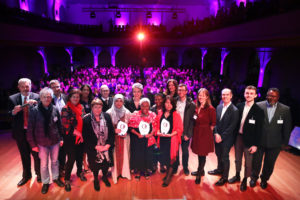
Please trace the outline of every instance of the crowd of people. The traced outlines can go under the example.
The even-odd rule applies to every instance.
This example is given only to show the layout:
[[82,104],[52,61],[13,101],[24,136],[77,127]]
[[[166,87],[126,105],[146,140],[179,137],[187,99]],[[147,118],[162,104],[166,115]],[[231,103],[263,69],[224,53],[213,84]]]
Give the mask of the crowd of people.
[[[243,179],[240,185],[240,190],[244,192],[247,188],[247,181],[250,176],[250,186],[255,187],[259,178],[261,188],[265,189],[272,174],[276,160],[283,145],[288,144],[292,126],[291,114],[289,107],[279,102],[280,93],[277,88],[270,88],[267,93],[266,100],[256,103],[257,91],[256,87],[250,85],[244,88],[244,101],[235,106],[232,101],[233,91],[228,88],[221,88],[221,100],[216,108],[212,105],[211,96],[211,90],[201,86],[194,98],[188,96],[189,91],[196,86],[187,82],[178,84],[176,79],[169,78],[166,82],[166,90],[162,92],[158,91],[154,96],[154,104],[144,94],[144,86],[138,82],[128,84],[132,91],[132,96],[127,98],[118,90],[114,90],[114,95],[110,95],[111,88],[101,80],[100,92],[99,96],[94,96],[91,86],[83,82],[89,80],[90,74],[74,78],[83,80],[82,84],[67,89],[68,93],[64,94],[61,81],[55,79],[44,85],[39,94],[31,92],[31,80],[27,78],[21,78],[18,82],[19,93],[9,96],[9,109],[12,119],[12,133],[20,152],[23,168],[23,174],[18,186],[26,184],[31,178],[30,154],[34,157],[34,165],[37,181],[44,183],[41,190],[43,194],[47,193],[50,185],[49,158],[51,162],[52,181],[60,187],[64,187],[67,192],[71,191],[71,182],[70,177],[75,161],[77,166],[77,176],[82,181],[86,181],[85,172],[90,169],[94,176],[94,187],[95,191],[100,191],[99,171],[103,170],[101,179],[107,187],[111,187],[108,174],[111,169],[112,180],[116,184],[119,178],[126,178],[131,181],[132,175],[137,181],[143,177],[147,180],[158,170],[165,175],[161,187],[167,187],[171,182],[173,174],[177,174],[181,159],[183,171],[187,177],[190,173],[188,164],[189,156],[189,146],[198,157],[198,170],[191,173],[195,177],[195,184],[201,184],[201,176],[205,175],[204,169],[207,155],[215,151],[217,158],[217,167],[207,173],[221,177],[214,185],[221,186],[227,183],[231,184],[241,181],[240,175],[242,158],[245,155],[245,171]],[[229,179],[229,151],[233,145],[235,150],[236,175]],[[133,77],[129,75],[125,81],[130,81]],[[182,152],[182,159],[179,158],[179,148]],[[146,77],[151,77],[150,73],[145,73]],[[131,71],[138,74],[137,70]],[[260,174],[261,168],[263,162],[263,168]],[[73,79],[72,83],[77,84]]]

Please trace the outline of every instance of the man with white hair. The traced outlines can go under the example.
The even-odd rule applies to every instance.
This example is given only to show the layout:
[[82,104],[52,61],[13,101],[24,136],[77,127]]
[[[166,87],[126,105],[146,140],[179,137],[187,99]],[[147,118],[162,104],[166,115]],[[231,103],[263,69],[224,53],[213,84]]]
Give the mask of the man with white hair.
[[105,112],[112,107],[113,102],[113,98],[111,97],[109,97],[110,91],[109,87],[106,85],[102,85],[100,88],[100,93],[101,99],[103,103],[103,106],[102,111]]
[[9,98],[9,102],[8,106],[9,112],[12,118],[12,136],[16,141],[21,158],[23,167],[23,173],[21,181],[16,185],[21,186],[25,184],[32,178],[31,169],[31,159],[30,154],[32,154],[34,161],[34,167],[38,182],[41,182],[40,165],[40,160],[37,152],[32,151],[26,137],[27,128],[28,124],[28,116],[30,108],[35,104],[36,104],[39,99],[39,95],[35,93],[31,92],[31,80],[27,78],[21,78],[18,82],[18,88],[20,92],[10,96]]

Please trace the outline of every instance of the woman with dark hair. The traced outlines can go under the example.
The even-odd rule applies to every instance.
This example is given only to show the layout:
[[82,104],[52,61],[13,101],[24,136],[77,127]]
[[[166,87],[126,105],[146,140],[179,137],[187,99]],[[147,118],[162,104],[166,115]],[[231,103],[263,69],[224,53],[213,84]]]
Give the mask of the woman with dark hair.
[[94,189],[99,192],[100,188],[98,174],[101,169],[102,171],[102,179],[106,186],[110,187],[111,185],[107,177],[108,170],[112,159],[109,152],[113,149],[114,145],[114,138],[115,134],[112,122],[109,114],[102,112],[103,103],[98,97],[91,102],[91,107],[92,111],[84,117],[83,122],[83,136],[85,143],[86,153],[87,151],[89,165],[93,173],[94,177]]
[[196,176],[195,184],[200,184],[201,178],[204,174],[204,168],[206,160],[206,157],[209,153],[214,151],[214,144],[213,129],[216,124],[216,112],[215,108],[211,104],[209,92],[206,88],[200,88],[198,92],[197,101],[194,118],[195,119],[194,128],[192,139],[191,148],[194,153],[198,155],[198,162],[199,160],[198,169],[196,172],[192,172],[192,175]]
[[84,110],[83,106],[79,103],[80,99],[81,91],[78,89],[72,89],[69,94],[68,97],[67,105],[63,107],[61,113],[61,117],[63,129],[64,146],[67,156],[67,162],[65,168],[65,191],[71,191],[70,178],[73,166],[76,159],[77,171],[77,176],[80,177],[81,181],[85,181],[87,180],[82,172],[83,151],[84,149],[83,145],[82,130],[82,118],[84,114]]
[[177,89],[178,91],[178,82],[174,79],[169,79],[167,83],[167,86],[165,95],[169,95],[175,98],[178,96]]
[[[94,97],[92,91],[92,90],[89,84],[85,84],[80,88],[81,92],[80,101],[81,105],[83,105],[86,114],[91,112],[91,103]],[[86,158],[86,154],[84,151],[83,158],[84,172],[87,172],[88,170],[88,166]]]
[[173,174],[173,170],[178,153],[179,149],[179,145],[181,141],[181,137],[183,130],[183,125],[182,120],[180,116],[176,111],[176,100],[172,96],[168,95],[165,99],[163,105],[163,110],[159,114],[157,118],[157,122],[159,125],[157,132],[158,140],[157,138],[157,143],[160,148],[161,154],[161,167],[167,167],[167,173],[163,180],[162,187],[167,187],[171,180]]
[[85,113],[90,113],[91,109],[91,107],[90,109],[91,103],[94,97],[92,91],[92,90],[89,84],[85,84],[80,88],[81,92],[80,102],[83,106],[85,111]]

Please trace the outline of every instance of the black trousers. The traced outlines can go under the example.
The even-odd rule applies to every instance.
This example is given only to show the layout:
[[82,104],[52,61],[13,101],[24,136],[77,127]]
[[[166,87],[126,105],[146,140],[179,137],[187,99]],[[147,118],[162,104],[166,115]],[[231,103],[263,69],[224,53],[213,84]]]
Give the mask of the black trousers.
[[101,163],[95,163],[93,164],[94,168],[92,169],[94,177],[94,180],[98,180],[98,175],[100,170],[102,170],[103,177],[102,176],[102,180],[104,178],[108,178],[107,177],[109,166],[109,164],[106,159]]
[[[186,141],[182,138],[181,144],[182,156],[182,163],[183,169],[188,169],[189,152],[188,147],[189,149],[190,139]],[[179,153],[176,160],[176,163],[174,164],[175,168],[174,166],[174,171],[177,171],[179,164]]]
[[38,152],[32,151],[30,145],[26,139],[26,130],[24,130],[22,139],[16,139],[16,143],[20,154],[23,168],[23,175],[22,173],[23,178],[28,178],[32,177],[31,170],[31,156],[29,155],[32,155],[34,160],[34,169],[37,176],[40,176],[40,160],[38,154]]
[[264,160],[263,169],[260,178],[264,181],[268,181],[273,172],[275,164],[281,149],[280,147],[274,148],[270,148],[258,147],[257,152],[254,154],[253,159],[252,168],[252,172],[251,177],[254,179],[258,179],[262,164],[263,157],[264,155]]
[[59,159],[59,170],[62,171],[65,169],[66,157],[65,147],[63,146],[61,146],[59,150],[58,161]]
[[71,173],[75,162],[76,160],[77,170],[77,175],[80,175],[81,171],[82,173],[83,158],[84,148],[83,143],[82,143],[78,145],[72,144],[67,144],[65,147],[64,146],[67,157],[67,161],[65,167],[65,180],[70,180]]
[[229,170],[230,164],[229,158],[229,154],[231,147],[231,145],[229,145],[223,142],[219,143],[215,143],[215,150],[217,157],[218,165],[217,170],[218,168],[221,172],[222,170],[222,176],[224,179],[228,179]]

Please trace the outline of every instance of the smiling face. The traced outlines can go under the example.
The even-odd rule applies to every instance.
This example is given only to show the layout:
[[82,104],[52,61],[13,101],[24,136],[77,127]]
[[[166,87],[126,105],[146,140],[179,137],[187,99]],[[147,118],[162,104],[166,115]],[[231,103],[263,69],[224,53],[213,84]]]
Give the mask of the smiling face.
[[170,111],[169,112],[172,110],[173,106],[170,100],[171,99],[167,99],[165,102],[164,106],[165,106],[166,111]]
[[51,104],[52,100],[52,98],[51,93],[47,93],[45,94],[40,97],[40,101],[41,100],[43,106],[46,107],[47,107]]
[[246,102],[253,102],[256,97],[257,97],[256,90],[252,89],[245,89],[244,96],[246,100]]
[[198,97],[198,101],[199,101],[201,105],[205,105],[206,101],[207,101],[208,97],[205,93],[206,92],[203,91],[199,92]]
[[267,93],[267,97],[266,97],[269,104],[273,106],[274,105],[278,102],[279,98],[279,93],[275,91],[271,90]]
[[73,105],[77,105],[79,103],[80,99],[80,95],[77,93],[76,93],[72,95],[70,99],[70,101]]
[[23,96],[28,96],[30,91],[31,91],[31,84],[28,82],[27,82],[23,81],[25,82],[21,82],[18,84],[18,88],[20,92]]
[[142,93],[141,89],[137,88],[133,88],[133,97],[136,99],[140,99],[142,95]]
[[61,93],[61,88],[59,83],[57,82],[53,82],[55,83],[52,83],[50,87],[53,91],[54,95],[57,97],[59,97]]
[[180,98],[184,98],[187,94],[187,92],[188,92],[186,87],[184,86],[179,86],[178,89],[178,95]]
[[110,92],[108,88],[105,87],[101,89],[101,96],[106,99],[107,97],[108,99],[109,95]]
[[230,103],[232,98],[232,94],[231,90],[227,89],[223,89],[222,92],[222,100],[225,105],[229,104]]
[[173,81],[170,81],[168,84],[168,88],[171,94],[175,93],[176,87]]
[[162,105],[163,99],[164,98],[158,95],[156,95],[154,101],[157,107],[161,107]]
[[149,103],[147,102],[143,102],[140,107],[141,107],[141,113],[144,115],[148,115],[150,107]]
[[119,109],[122,108],[123,104],[124,104],[123,100],[119,98],[120,99],[116,99],[115,104],[114,102],[115,107]]
[[94,116],[100,116],[100,115],[102,111],[102,105],[96,104],[92,107],[92,112]]
[[88,97],[90,93],[90,91],[88,87],[89,86],[84,86],[82,90],[82,94],[81,92],[82,96],[83,97]]

